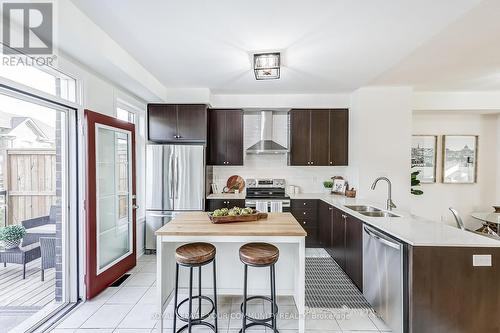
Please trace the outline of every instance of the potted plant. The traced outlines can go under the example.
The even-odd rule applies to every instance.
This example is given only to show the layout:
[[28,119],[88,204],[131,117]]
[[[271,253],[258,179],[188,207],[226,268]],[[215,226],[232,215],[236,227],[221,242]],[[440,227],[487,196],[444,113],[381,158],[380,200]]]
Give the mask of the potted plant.
[[411,173],[411,194],[416,195],[422,195],[424,192],[421,190],[414,187],[420,187],[421,185],[421,183],[419,179],[418,178],[419,173],[420,175],[420,170],[419,170]]
[[19,246],[22,238],[24,237],[26,233],[25,228],[21,225],[13,225],[1,228],[0,229],[0,241],[5,249],[11,249],[15,248]]
[[324,186],[325,193],[331,193],[333,186],[333,181],[331,180],[327,180],[323,182],[323,186]]

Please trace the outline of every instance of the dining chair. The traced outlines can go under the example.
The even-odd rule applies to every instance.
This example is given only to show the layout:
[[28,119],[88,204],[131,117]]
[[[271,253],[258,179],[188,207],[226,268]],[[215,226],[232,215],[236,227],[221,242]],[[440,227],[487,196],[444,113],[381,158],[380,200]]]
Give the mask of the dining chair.
[[466,230],[465,226],[462,219],[461,218],[457,210],[451,207],[449,209],[452,213],[454,217],[458,228],[462,230]]

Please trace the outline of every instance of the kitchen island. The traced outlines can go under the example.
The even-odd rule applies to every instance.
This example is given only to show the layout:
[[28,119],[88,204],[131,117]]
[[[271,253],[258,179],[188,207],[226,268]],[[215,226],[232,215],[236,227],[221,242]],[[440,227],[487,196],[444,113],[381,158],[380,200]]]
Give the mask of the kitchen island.
[[[259,221],[222,224],[212,224],[207,214],[203,212],[187,212],[180,215],[157,231],[157,270],[158,310],[162,315],[158,329],[162,333],[164,312],[174,293],[175,261],[175,250],[180,245],[193,242],[207,242],[213,244],[216,248],[217,275],[218,295],[243,295],[243,277],[244,267],[239,258],[239,247],[245,243],[254,242],[263,242],[270,243],[278,247],[280,251],[280,256],[276,266],[276,294],[293,296],[299,313],[299,332],[305,332],[305,240],[306,232],[290,213],[270,213],[267,218]],[[251,269],[249,271],[248,293],[256,295],[268,295],[270,289],[269,272],[259,268]],[[210,297],[213,293],[212,286],[212,274],[203,273],[202,280],[203,293]],[[179,288],[187,288],[189,279],[186,270],[181,270],[179,277]],[[193,285],[197,285],[196,279]]]

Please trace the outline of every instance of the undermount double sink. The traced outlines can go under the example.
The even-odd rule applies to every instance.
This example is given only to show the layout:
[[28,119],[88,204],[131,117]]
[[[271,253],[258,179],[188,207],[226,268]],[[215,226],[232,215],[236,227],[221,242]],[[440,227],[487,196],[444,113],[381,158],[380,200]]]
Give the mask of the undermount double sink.
[[384,211],[375,207],[367,205],[346,205],[345,207],[361,214],[368,217],[400,217],[400,216],[387,211]]

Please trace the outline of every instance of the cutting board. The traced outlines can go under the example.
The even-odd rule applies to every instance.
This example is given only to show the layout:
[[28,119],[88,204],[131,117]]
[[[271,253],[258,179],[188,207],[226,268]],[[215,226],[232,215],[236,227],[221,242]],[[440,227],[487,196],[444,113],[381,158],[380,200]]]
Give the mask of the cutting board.
[[244,179],[240,176],[236,175],[232,175],[234,176],[229,177],[226,185],[230,192],[232,192],[236,189],[238,189],[240,193],[243,192],[243,191],[245,187],[245,183]]

